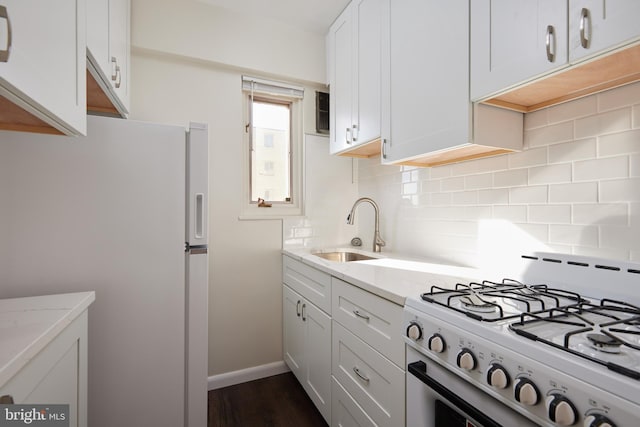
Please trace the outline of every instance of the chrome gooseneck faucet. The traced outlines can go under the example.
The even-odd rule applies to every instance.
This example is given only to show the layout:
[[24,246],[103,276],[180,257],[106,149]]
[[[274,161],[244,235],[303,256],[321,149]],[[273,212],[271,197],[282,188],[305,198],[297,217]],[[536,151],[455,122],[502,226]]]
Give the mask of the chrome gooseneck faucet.
[[373,252],[381,252],[381,248],[386,245],[385,241],[381,237],[379,231],[379,208],[375,201],[368,197],[363,197],[356,200],[347,218],[347,223],[353,226],[355,219],[355,211],[358,205],[364,202],[368,202],[373,206],[375,213],[375,230],[373,244]]

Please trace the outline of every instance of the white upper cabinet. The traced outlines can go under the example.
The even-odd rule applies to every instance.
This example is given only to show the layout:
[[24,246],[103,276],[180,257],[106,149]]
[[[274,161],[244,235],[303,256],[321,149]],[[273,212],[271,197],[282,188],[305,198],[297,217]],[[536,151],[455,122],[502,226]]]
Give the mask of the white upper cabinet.
[[[474,110],[469,99],[469,2],[465,0],[444,1],[432,0],[412,0],[394,1],[386,0],[383,36],[382,65],[382,162],[427,166],[495,154],[508,150],[521,149],[522,139],[522,115],[479,106],[483,111]],[[495,138],[488,132],[480,132],[477,126],[487,126],[490,122],[494,127]]]
[[102,113],[108,113],[126,117],[129,112],[130,97],[129,88],[130,48],[130,0],[87,0],[87,67],[89,72],[88,79],[88,110]]
[[86,135],[86,41],[85,0],[0,0],[0,93],[3,97],[0,101],[0,129],[79,135]]
[[568,65],[567,38],[567,2],[560,0],[475,0],[471,2],[471,100],[477,100],[510,87]]
[[631,42],[640,38],[640,1],[636,0],[569,0],[569,60],[573,62]]
[[336,20],[329,30],[328,41],[329,81],[331,90],[330,105],[330,150],[333,155],[376,140],[380,137],[380,78],[381,8],[384,0],[354,0]]

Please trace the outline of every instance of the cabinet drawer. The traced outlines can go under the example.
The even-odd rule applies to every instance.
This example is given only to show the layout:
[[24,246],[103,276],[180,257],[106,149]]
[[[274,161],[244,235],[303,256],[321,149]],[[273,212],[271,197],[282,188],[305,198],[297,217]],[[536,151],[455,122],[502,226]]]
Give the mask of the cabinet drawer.
[[376,427],[376,425],[364,411],[346,391],[333,377],[332,380],[332,413],[331,426],[340,427]]
[[332,373],[336,379],[378,426],[384,426],[395,427],[404,425],[404,392],[405,372],[346,329],[334,320],[333,324],[332,355]]
[[333,318],[385,356],[399,366],[404,366],[405,350],[402,334],[402,307],[336,278],[332,278],[332,287],[333,301],[332,308]]
[[287,256],[283,256],[283,282],[311,302],[327,313],[331,315],[331,276],[328,274],[315,269],[304,264]]

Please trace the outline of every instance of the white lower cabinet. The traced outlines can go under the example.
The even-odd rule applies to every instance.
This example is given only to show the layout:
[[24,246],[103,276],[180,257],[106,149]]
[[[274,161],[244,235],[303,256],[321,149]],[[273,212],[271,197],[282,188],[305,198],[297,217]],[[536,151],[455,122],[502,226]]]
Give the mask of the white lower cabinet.
[[77,318],[39,353],[17,374],[0,389],[0,396],[11,396],[15,404],[69,404],[69,427],[87,427],[87,346],[88,316],[86,311]]
[[376,427],[375,423],[340,384],[334,377],[332,380],[332,409],[331,426],[336,427]]
[[283,284],[283,349],[285,361],[325,419],[329,424],[331,416],[331,318],[312,303],[287,286]]

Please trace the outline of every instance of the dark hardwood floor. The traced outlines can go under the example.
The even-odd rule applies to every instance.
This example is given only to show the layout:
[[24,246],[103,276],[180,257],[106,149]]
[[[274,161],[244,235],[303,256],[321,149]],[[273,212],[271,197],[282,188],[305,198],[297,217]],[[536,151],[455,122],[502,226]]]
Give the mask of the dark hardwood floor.
[[323,418],[292,373],[283,374],[215,390],[209,391],[208,396],[208,427],[328,427]]

